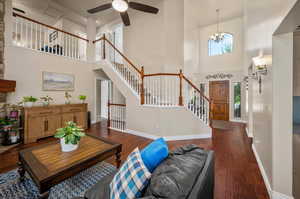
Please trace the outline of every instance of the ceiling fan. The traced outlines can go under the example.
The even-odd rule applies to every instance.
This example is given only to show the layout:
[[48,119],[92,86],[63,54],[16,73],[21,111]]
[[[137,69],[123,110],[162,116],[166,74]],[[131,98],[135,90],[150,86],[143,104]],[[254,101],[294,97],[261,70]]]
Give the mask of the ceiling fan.
[[159,11],[160,10],[156,8],[151,6],[140,3],[128,1],[129,0],[112,0],[112,3],[108,3],[89,10],[87,12],[91,14],[93,14],[102,11],[112,8],[119,12],[120,12],[121,17],[123,22],[125,25],[125,26],[129,26],[130,25],[130,21],[129,16],[127,10],[130,8],[144,12],[150,13],[153,14],[157,14]]

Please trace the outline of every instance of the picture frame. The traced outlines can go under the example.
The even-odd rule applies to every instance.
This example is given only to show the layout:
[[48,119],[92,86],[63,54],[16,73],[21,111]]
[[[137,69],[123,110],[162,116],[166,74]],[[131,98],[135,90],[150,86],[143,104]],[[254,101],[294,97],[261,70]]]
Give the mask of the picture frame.
[[74,91],[75,85],[75,76],[72,74],[59,73],[51,72],[43,72],[42,77],[42,90],[45,91]]

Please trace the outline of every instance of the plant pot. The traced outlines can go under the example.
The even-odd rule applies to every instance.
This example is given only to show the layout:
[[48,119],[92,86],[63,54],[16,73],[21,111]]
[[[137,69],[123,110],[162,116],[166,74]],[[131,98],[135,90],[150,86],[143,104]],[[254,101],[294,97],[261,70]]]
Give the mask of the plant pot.
[[27,108],[33,107],[34,103],[35,102],[24,102],[24,107],[29,107]]
[[79,144],[75,145],[71,144],[65,144],[65,140],[66,139],[62,138],[60,139],[61,149],[63,152],[70,152],[76,150],[78,148]]
[[43,102],[43,106],[45,106],[46,107],[50,105],[50,102]]

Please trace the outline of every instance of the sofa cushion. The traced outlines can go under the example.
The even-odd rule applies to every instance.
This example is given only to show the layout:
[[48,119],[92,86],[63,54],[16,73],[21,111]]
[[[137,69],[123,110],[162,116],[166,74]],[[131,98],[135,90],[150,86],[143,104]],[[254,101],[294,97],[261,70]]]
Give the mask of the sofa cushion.
[[179,148],[169,154],[169,157],[164,160],[155,170],[152,174],[149,186],[146,188],[144,196],[146,198],[156,198],[173,199],[177,199],[188,198],[189,195],[193,187],[205,164],[207,156],[207,152],[195,145],[189,145],[184,147]]
[[116,174],[110,184],[110,198],[113,199],[133,199],[137,197],[140,197],[142,192],[140,192],[144,189],[148,182],[151,176],[151,174],[145,165],[141,157],[140,152],[138,148],[136,148],[128,157],[120,169]]
[[144,163],[150,172],[153,172],[156,167],[168,156],[168,152],[169,153],[167,144],[163,138],[161,138],[154,141],[144,148],[141,152],[141,156],[144,162]]

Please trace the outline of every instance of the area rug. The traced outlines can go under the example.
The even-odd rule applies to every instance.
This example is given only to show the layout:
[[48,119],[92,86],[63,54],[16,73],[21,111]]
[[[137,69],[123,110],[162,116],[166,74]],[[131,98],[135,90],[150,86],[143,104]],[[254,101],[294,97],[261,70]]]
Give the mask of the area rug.
[[[74,176],[51,188],[50,192],[49,199],[70,199],[74,197],[82,197],[87,190],[102,179],[104,177],[114,172],[116,169],[113,165],[103,162],[83,171],[75,176]],[[30,177],[26,175],[26,179],[22,182],[19,182],[19,175],[16,169],[0,175],[0,198],[11,199],[37,199],[39,195],[38,189]]]

